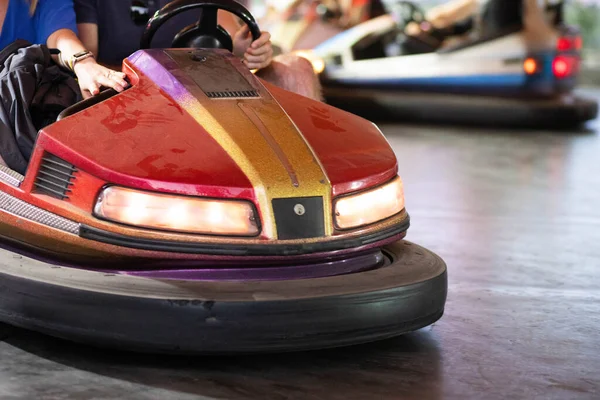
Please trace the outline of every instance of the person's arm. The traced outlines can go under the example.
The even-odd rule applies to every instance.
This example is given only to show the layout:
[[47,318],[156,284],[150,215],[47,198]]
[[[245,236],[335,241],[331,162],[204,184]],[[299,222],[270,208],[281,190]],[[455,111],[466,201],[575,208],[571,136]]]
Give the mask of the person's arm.
[[78,61],[73,64],[74,55],[83,51],[88,50],[79,39],[76,34],[77,30],[73,0],[46,0],[39,2],[35,13],[37,42],[46,43],[49,48],[57,48],[60,52],[59,59],[63,67],[70,69],[77,75],[79,85],[85,98],[97,94],[102,86],[112,88],[121,92],[127,85],[124,73],[113,71],[98,64],[93,57]]
[[218,10],[218,24],[220,25],[228,32],[233,36],[239,29],[243,27],[244,23],[242,22],[231,13],[223,10]]
[[[114,71],[98,64],[94,58],[90,57],[74,64],[73,71],[77,76],[80,87],[84,96],[95,95],[99,93],[101,87],[108,87],[120,92],[124,90],[127,86],[124,73]],[[60,50],[60,57],[64,67],[71,68],[68,60],[71,60],[75,54],[87,50],[77,37],[74,32],[68,29],[60,29],[49,36],[47,42],[48,47],[52,48],[56,48]]]
[[262,32],[261,37],[253,42],[248,26],[237,21],[233,14],[223,11],[219,11],[218,16],[218,22],[223,28],[229,32],[233,39],[234,49],[234,54],[242,59],[242,62],[251,70],[264,68],[270,65],[272,61],[273,53],[272,45],[270,39],[271,35],[267,32]]
[[340,20],[341,26],[348,28],[356,25],[363,21],[368,15],[370,4],[370,2],[366,0],[352,0],[341,3],[342,17]]
[[479,0],[455,0],[434,8],[427,13],[427,20],[436,28],[446,28],[462,20],[464,20],[474,15],[478,9]]

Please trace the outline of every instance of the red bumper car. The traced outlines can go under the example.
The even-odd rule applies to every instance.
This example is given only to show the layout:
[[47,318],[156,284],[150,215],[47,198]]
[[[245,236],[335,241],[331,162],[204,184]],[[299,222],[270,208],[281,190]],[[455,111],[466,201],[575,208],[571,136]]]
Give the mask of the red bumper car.
[[[76,341],[140,351],[198,353],[238,353],[299,350],[347,345],[396,336],[429,325],[443,315],[448,281],[444,261],[420,246],[403,240],[409,225],[395,154],[375,124],[351,114],[274,87],[256,78],[225,48],[140,49],[122,63],[132,87],[119,94],[108,91],[65,110],[57,122],[41,130],[25,176],[6,168],[0,169],[0,321]],[[214,24],[217,6],[236,13],[259,36],[259,30],[249,13],[233,1],[174,1],[150,21],[145,43],[162,23],[185,9],[203,7],[203,19],[190,37],[205,46],[228,47]]]

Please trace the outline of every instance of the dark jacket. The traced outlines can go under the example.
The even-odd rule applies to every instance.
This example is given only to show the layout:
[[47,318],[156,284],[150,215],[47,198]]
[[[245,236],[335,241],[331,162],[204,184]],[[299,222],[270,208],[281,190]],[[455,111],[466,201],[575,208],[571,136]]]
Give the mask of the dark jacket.
[[81,94],[75,79],[53,62],[49,49],[42,45],[32,45],[25,41],[17,41],[3,49],[0,53],[0,154],[10,168],[24,174],[37,137],[38,130],[54,122],[59,113],[67,107],[81,100]]

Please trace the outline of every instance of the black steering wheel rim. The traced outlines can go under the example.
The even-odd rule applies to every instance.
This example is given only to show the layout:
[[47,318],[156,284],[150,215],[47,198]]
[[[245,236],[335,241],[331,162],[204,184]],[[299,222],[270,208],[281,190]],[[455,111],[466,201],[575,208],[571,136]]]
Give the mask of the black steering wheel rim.
[[391,7],[391,13],[396,23],[399,27],[403,29],[409,24],[413,22],[420,24],[426,22],[425,13],[423,9],[418,5],[411,1],[403,1],[396,1]]
[[[260,29],[256,21],[247,8],[234,0],[176,0],[169,3],[156,13],[148,22],[140,41],[140,49],[146,49],[150,48],[153,37],[158,30],[166,21],[183,12],[195,9],[202,9],[202,15],[196,25],[201,34],[214,37],[218,42],[218,37],[225,31],[217,24],[217,18],[218,10],[228,11],[236,16],[249,27],[250,32],[254,40],[258,39],[261,35]],[[221,46],[227,48],[230,46]]]

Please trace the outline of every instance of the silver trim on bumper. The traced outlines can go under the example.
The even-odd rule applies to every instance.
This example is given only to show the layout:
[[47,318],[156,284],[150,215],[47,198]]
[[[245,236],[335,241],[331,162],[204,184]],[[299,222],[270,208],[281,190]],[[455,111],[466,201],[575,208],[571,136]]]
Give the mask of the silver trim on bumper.
[[73,234],[78,235],[79,233],[80,224],[37,207],[8,194],[4,192],[0,191],[0,210],[2,210],[25,219],[35,222],[60,230]]
[[20,186],[24,179],[24,176],[17,172],[4,165],[0,165],[0,180],[1,180],[13,186],[18,187]]

